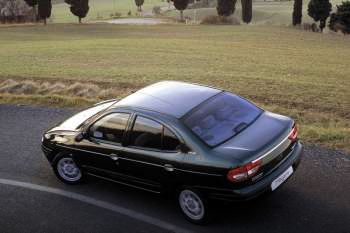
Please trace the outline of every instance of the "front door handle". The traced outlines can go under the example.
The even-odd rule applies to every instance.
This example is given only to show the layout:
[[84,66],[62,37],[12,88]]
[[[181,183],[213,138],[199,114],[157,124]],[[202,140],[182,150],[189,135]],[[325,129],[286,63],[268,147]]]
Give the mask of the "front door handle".
[[164,167],[165,170],[170,172],[174,171],[174,167],[170,164],[165,164]]

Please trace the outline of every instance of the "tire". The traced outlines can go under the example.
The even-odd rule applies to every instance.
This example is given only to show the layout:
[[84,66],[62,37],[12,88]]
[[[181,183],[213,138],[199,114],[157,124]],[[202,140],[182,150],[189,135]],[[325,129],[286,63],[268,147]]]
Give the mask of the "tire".
[[208,222],[209,210],[208,206],[207,201],[199,192],[193,189],[188,188],[184,188],[179,191],[178,196],[178,202],[180,209],[184,215],[187,220],[195,224],[197,224],[202,225],[207,223]]
[[83,172],[80,168],[74,161],[71,155],[69,154],[58,154],[54,159],[53,164],[52,164],[54,172],[58,179],[67,184],[78,184],[82,182],[83,182],[84,178],[85,178]]

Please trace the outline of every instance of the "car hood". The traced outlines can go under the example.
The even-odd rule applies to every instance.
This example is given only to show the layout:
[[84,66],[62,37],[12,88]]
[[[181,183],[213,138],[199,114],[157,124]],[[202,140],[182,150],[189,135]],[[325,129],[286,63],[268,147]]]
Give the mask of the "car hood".
[[255,159],[274,148],[283,142],[289,134],[295,121],[287,117],[269,112],[263,112],[250,126],[240,133],[224,143],[214,149],[216,153],[229,157],[233,159],[241,161],[243,163],[249,162]]
[[74,115],[61,123],[50,130],[49,131],[49,132],[56,131],[76,131],[80,125],[88,119],[100,112],[107,109],[108,108],[116,102],[115,100],[111,100],[111,101],[99,103],[90,108],[84,110]]

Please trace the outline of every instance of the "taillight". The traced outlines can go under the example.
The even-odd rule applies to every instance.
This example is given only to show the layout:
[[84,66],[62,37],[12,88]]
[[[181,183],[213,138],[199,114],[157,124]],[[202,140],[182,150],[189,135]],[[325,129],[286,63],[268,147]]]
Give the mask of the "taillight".
[[241,182],[246,180],[254,176],[258,171],[262,163],[261,159],[256,161],[254,161],[240,167],[230,170],[227,175],[227,179],[232,182]]
[[288,137],[288,139],[292,141],[296,141],[298,136],[298,130],[296,125],[294,125]]

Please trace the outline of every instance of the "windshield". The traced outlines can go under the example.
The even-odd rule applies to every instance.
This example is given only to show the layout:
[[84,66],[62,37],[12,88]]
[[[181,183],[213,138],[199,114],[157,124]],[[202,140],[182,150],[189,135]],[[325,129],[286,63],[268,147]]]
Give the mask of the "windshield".
[[251,103],[234,94],[226,92],[223,92],[219,94],[201,104],[186,116],[184,120],[185,125],[189,128],[206,143],[210,146],[215,146],[227,140],[242,131],[256,119],[261,114],[262,110]]
[[112,105],[116,101],[111,101],[113,102],[110,102],[99,104],[90,108],[86,109],[79,113],[66,120],[62,123],[60,124],[60,128],[65,129],[65,128],[70,129],[76,129],[81,126],[81,124],[89,118],[93,116],[101,111],[106,109]]

